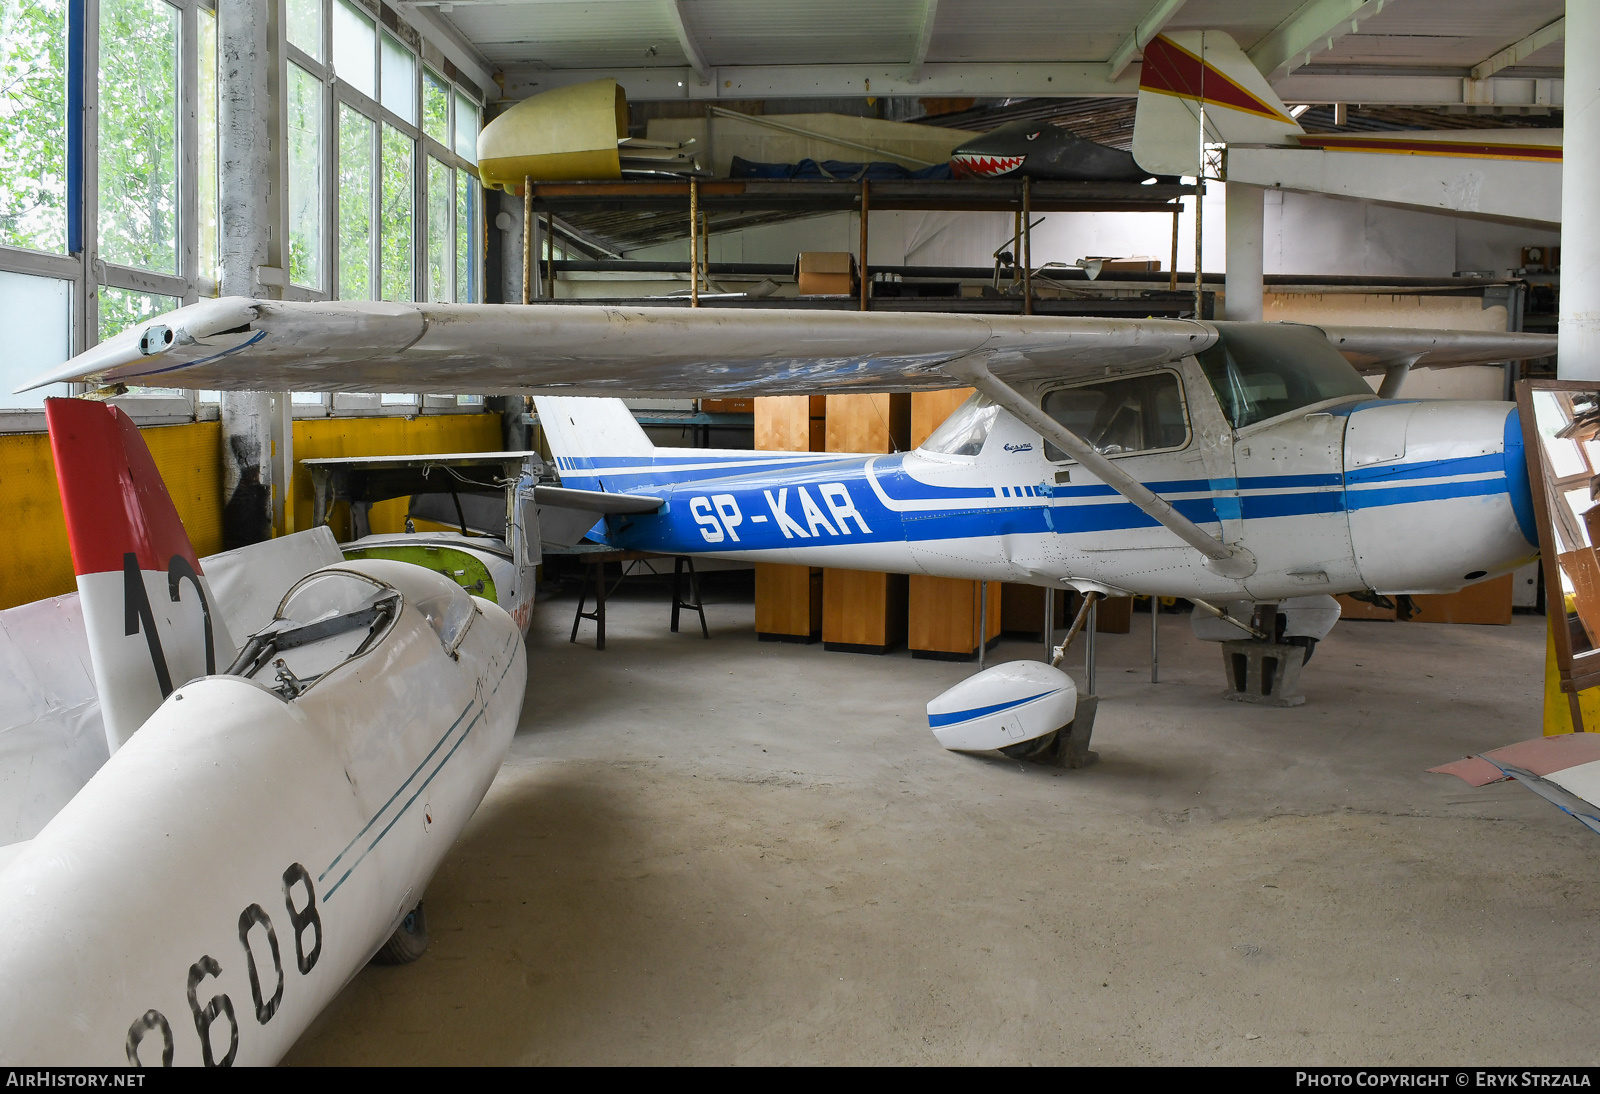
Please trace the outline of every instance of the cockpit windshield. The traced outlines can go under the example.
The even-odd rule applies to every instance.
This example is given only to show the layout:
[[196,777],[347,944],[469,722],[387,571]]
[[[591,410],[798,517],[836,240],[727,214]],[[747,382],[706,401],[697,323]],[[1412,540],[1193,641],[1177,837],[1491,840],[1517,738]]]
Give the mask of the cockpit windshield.
[[974,456],[979,454],[990,432],[998,414],[998,406],[981,393],[974,393],[952,413],[919,447],[921,451],[949,455]]
[[1269,326],[1219,324],[1219,343],[1196,355],[1226,414],[1236,429],[1320,402],[1343,397],[1373,397],[1373,389],[1331,344],[1319,328],[1295,324],[1276,324]]

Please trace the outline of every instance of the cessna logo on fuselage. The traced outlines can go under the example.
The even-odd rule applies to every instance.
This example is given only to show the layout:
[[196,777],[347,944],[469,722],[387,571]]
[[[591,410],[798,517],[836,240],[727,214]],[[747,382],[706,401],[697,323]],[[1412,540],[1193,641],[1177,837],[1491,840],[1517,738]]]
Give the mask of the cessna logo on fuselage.
[[1017,453],[1033,451],[1033,444],[1029,443],[1016,444],[1008,443],[1003,445],[1004,450],[1009,453]]
[[[852,520],[861,534],[870,534],[871,530],[858,511],[845,485],[841,483],[822,483],[815,488],[823,503],[820,507],[805,485],[793,488],[800,512],[798,521],[789,511],[789,487],[762,491],[772,515],[785,539],[809,539],[825,533],[831,536],[848,536],[856,533],[849,524]],[[735,496],[731,494],[691,497],[690,511],[706,543],[741,542],[737,529],[746,519]],[[764,514],[751,514],[749,523],[766,523],[769,518]]]

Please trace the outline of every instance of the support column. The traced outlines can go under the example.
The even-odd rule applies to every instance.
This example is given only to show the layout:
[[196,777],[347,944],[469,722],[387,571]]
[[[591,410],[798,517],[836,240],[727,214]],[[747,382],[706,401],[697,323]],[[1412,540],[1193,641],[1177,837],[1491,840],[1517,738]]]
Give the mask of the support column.
[[1263,188],[1228,182],[1225,193],[1226,215],[1226,239],[1225,316],[1226,320],[1258,322],[1263,319],[1264,274],[1263,255]]
[[[275,177],[267,122],[272,115],[268,87],[271,58],[269,47],[269,7],[252,0],[218,0],[219,91],[219,196],[221,295],[266,296],[258,271],[269,262],[270,180]],[[230,549],[271,538],[273,531],[272,463],[273,397],[267,392],[223,392],[221,412],[223,455],[223,546]]]
[[1600,4],[1568,4],[1566,27],[1564,103],[1565,119],[1562,186],[1561,265],[1558,376],[1562,379],[1600,379],[1600,212],[1593,201],[1595,180],[1600,174]]

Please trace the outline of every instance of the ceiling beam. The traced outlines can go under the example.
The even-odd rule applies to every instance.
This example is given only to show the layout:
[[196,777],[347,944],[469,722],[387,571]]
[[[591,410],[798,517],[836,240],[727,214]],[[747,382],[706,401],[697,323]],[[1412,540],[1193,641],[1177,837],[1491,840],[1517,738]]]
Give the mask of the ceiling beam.
[[1474,80],[1486,79],[1503,69],[1517,64],[1539,50],[1564,38],[1565,20],[1564,16],[1493,55],[1473,68],[1471,76]]
[[550,69],[527,65],[507,65],[504,70],[506,98],[518,99],[551,89],[602,78],[614,78],[632,101],[798,98],[917,97],[927,96],[1030,97],[1136,96],[1139,70],[1134,65],[1117,81],[1108,80],[1105,63],[953,63],[924,63],[919,82],[909,81],[905,63],[880,65],[842,64],[758,66],[726,66],[710,70],[712,83],[700,86],[693,71],[683,66],[623,69]]
[[1561,78],[1494,77],[1480,82],[1462,76],[1406,74],[1393,75],[1363,74],[1323,74],[1317,65],[1300,69],[1274,83],[1274,89],[1286,103],[1358,103],[1368,105],[1506,107],[1514,108],[1557,109],[1563,106],[1564,82]]
[[711,74],[685,22],[683,10],[683,0],[666,0],[668,14],[673,26],[676,36],[690,68],[701,86],[708,86],[711,81]]
[[1360,21],[1375,15],[1383,10],[1386,0],[1308,0],[1248,52],[1249,60],[1269,79],[1307,63],[1314,54],[1330,48],[1337,39],[1356,30]]
[[1109,79],[1114,81],[1121,76],[1133,59],[1160,32],[1187,0],[1158,0],[1114,52],[1109,62]]
[[937,14],[938,0],[925,0],[924,10],[920,32],[909,68],[908,77],[909,83],[918,83],[921,79],[923,66],[930,46]]

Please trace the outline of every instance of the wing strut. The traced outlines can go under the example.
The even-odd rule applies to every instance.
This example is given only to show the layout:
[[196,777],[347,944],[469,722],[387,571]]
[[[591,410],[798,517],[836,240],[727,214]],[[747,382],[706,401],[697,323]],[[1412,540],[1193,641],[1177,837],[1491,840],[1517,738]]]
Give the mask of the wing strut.
[[1377,393],[1378,399],[1398,399],[1400,389],[1411,369],[1423,355],[1419,353],[1403,356],[1382,364],[1385,374]]
[[1218,575],[1233,579],[1242,579],[1254,573],[1256,566],[1255,558],[1244,546],[1228,544],[1209,534],[1178,512],[1171,504],[1115,465],[1091,445],[1046,414],[1027,398],[993,375],[983,363],[959,360],[942,366],[943,371],[968,383],[997,403],[1073,458],[1139,509],[1205,556],[1207,568]]

